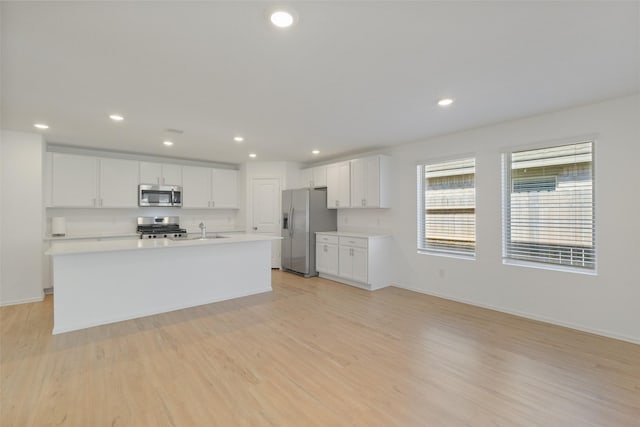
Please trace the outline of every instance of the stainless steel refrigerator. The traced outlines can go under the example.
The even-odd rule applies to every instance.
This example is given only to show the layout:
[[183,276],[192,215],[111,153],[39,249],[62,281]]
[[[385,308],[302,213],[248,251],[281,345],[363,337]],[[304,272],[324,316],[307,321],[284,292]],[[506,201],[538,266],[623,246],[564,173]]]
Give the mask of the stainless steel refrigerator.
[[315,231],[333,231],[337,229],[337,210],[327,208],[327,193],[325,188],[317,189],[304,188],[292,190],[284,190],[282,194],[282,251],[282,269],[298,273],[308,277],[317,275],[315,258],[316,240]]

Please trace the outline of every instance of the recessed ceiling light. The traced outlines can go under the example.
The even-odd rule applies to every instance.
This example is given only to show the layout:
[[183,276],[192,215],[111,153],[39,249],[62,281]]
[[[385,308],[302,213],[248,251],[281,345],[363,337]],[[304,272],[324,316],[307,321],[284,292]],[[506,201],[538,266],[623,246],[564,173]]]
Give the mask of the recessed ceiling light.
[[33,125],[35,126],[33,127],[44,130],[49,128],[49,126],[45,124],[37,123]]
[[276,10],[271,13],[270,18],[271,23],[277,27],[282,28],[286,28],[291,26],[294,22],[294,18],[293,14],[287,11],[281,10]]
[[451,105],[454,102],[453,99],[449,98],[443,98],[438,101],[438,105],[442,107]]
[[124,120],[124,117],[120,115],[116,114],[113,114],[108,117],[111,119],[111,120],[119,122]]
[[312,154],[317,155],[321,152],[318,150],[314,150],[313,149]]
[[258,156],[254,153],[250,153],[249,156],[251,158],[255,158]]
[[166,146],[172,146],[174,143],[172,141],[166,140],[162,142],[164,143],[163,144]]
[[237,136],[233,138],[235,142],[243,142],[244,140],[244,138],[240,136]]

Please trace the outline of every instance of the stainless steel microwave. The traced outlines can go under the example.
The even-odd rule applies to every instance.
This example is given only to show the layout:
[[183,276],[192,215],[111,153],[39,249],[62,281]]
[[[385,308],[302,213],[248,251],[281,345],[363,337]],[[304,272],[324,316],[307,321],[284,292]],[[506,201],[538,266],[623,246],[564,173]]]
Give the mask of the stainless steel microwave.
[[176,186],[154,185],[144,184],[140,184],[138,187],[138,205],[141,207],[182,207],[182,186]]

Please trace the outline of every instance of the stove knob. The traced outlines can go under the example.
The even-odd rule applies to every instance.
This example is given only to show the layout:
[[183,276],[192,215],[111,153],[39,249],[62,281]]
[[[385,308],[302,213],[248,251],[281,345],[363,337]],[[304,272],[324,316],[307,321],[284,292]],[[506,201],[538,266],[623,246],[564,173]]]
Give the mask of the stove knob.
[[157,236],[155,235],[153,235],[153,238],[157,238]]

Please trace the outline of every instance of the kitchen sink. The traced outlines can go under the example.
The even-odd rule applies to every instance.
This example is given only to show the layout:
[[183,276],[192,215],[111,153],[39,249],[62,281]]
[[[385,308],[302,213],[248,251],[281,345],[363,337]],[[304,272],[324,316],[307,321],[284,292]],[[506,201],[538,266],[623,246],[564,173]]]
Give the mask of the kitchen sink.
[[187,237],[187,240],[210,240],[215,239],[226,238],[229,236],[216,235],[212,235],[214,236],[207,236],[203,238],[199,236]]
[[188,240],[211,240],[224,238],[228,238],[230,236],[214,235],[210,235],[212,236],[207,236],[203,238],[199,236],[191,236],[184,238],[185,237],[177,238],[171,238],[171,240],[181,241]]

